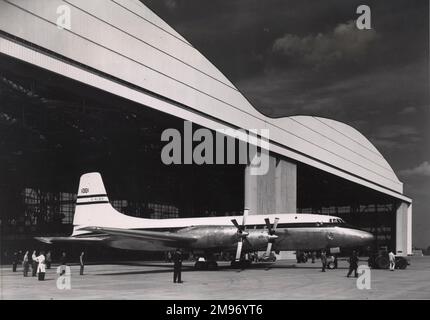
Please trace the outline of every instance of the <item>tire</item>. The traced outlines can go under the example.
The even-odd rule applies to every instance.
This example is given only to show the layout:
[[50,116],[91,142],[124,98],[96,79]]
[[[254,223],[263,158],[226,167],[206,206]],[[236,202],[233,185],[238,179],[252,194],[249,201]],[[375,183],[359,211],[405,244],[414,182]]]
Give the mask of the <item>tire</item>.
[[201,261],[197,261],[194,266],[195,269],[198,270],[203,270],[207,268],[207,264],[206,263]]
[[403,270],[407,268],[408,263],[406,259],[401,257],[397,258],[396,259],[395,264],[395,268],[398,269],[399,269]]
[[216,270],[218,266],[217,262],[215,261],[209,261],[207,264],[208,271],[209,270]]
[[378,269],[388,269],[389,267],[389,261],[388,257],[383,256],[379,256],[375,259],[375,263]]
[[247,260],[235,261],[234,259],[231,263],[231,267],[235,269],[243,269],[250,266],[251,265],[251,261]]

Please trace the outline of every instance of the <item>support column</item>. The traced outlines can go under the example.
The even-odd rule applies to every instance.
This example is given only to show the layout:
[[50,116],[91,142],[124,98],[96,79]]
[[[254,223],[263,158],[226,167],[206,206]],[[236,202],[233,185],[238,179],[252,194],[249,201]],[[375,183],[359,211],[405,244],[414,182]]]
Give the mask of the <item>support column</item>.
[[244,206],[249,209],[249,214],[268,214],[296,212],[297,208],[297,169],[296,164],[270,156],[269,161],[269,171],[264,175],[250,175],[250,166],[246,166],[245,170],[244,187]]
[[257,208],[256,202],[257,194],[257,181],[256,177],[251,175],[250,172],[250,166],[246,164],[244,175],[244,209],[249,209],[249,214],[257,214],[256,210]]
[[293,213],[297,212],[297,165],[293,163],[280,159],[276,159],[276,172],[275,176],[276,194],[276,213]]
[[404,256],[412,254],[412,204],[404,203],[406,202],[401,202],[398,206],[396,212],[396,254]]

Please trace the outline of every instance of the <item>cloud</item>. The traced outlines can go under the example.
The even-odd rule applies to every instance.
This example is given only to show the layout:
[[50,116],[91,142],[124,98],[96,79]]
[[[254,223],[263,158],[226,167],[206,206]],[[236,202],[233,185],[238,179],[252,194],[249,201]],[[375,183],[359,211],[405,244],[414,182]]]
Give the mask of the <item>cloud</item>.
[[388,124],[379,126],[375,131],[368,135],[370,139],[374,145],[387,151],[396,151],[402,150],[403,152],[407,150],[412,150],[416,149],[419,144],[422,143],[422,137],[420,133],[416,127],[410,125],[396,124]]
[[171,10],[175,10],[176,9],[178,5],[176,1],[177,0],[165,0],[164,3],[167,8],[167,9]]
[[349,62],[359,61],[367,52],[370,46],[378,36],[374,30],[360,30],[356,27],[355,22],[351,20],[346,23],[338,24],[333,31],[324,34],[319,32],[317,35],[308,35],[304,37],[300,37],[292,34],[286,34],[282,37],[275,40],[272,50],[275,54],[278,54],[294,61],[296,61],[319,68],[325,66],[330,66],[340,61]]
[[414,136],[418,135],[419,133],[415,127],[409,125],[405,125],[395,124],[393,125],[389,124],[391,125],[386,125],[379,127],[375,134],[376,138],[385,139],[396,139],[407,136],[411,137]]
[[410,169],[401,170],[399,173],[400,175],[405,176],[425,176],[430,177],[430,164],[428,161],[424,161],[424,162],[417,166],[417,167]]
[[406,107],[400,111],[399,114],[399,115],[403,115],[414,114],[417,112],[417,108],[415,107]]

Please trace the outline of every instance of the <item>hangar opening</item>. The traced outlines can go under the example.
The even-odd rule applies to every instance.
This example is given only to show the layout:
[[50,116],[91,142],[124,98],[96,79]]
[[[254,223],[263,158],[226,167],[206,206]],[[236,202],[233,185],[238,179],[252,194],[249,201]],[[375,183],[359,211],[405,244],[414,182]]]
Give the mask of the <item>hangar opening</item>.
[[[153,218],[168,218],[202,216],[239,215],[243,212],[246,189],[244,185],[245,165],[164,165],[160,158],[161,149],[165,143],[160,140],[162,131],[167,128],[182,128],[183,120],[142,106],[127,100],[8,57],[2,56],[0,60],[1,118],[1,130],[3,139],[1,146],[1,203],[2,229],[6,246],[16,247],[32,240],[33,236],[50,235],[67,235],[71,233],[78,177],[85,172],[98,171],[102,173],[112,205],[125,214],[138,217]],[[340,217],[352,224],[376,234],[380,245],[395,246],[396,202],[393,198],[304,164],[271,153],[271,159],[280,159],[295,166],[296,176],[292,205],[287,204],[288,212],[328,214]],[[271,198],[261,199],[268,204],[263,211],[270,208]],[[282,213],[274,204],[272,210]]]
[[[69,235],[79,175],[92,171],[101,172],[113,206],[123,213],[140,217],[162,218],[219,215],[239,215],[246,206],[252,214],[307,212],[337,215],[358,226],[377,232],[379,240],[389,246],[395,246],[397,254],[411,254],[411,237],[412,201],[403,194],[403,185],[387,162],[370,141],[352,127],[334,120],[308,116],[294,116],[274,119],[261,114],[226,77],[186,40],[145,6],[128,0],[108,1],[97,7],[86,1],[75,0],[71,13],[79,22],[72,31],[57,28],[55,10],[49,10],[47,3],[36,4],[32,2],[0,2],[0,87],[1,91],[0,120],[0,204],[2,228],[2,245],[18,244],[17,239],[28,240],[37,235]],[[260,176],[251,175],[249,165],[195,165],[165,166],[160,160],[161,134],[166,127],[181,130],[184,121],[190,121],[198,128],[269,129],[270,163],[268,174]]]

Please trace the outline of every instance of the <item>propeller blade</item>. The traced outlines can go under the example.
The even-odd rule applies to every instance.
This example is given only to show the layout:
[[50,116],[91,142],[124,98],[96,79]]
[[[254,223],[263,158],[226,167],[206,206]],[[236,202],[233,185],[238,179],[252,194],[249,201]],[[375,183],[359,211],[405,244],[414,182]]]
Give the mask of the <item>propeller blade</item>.
[[272,246],[273,243],[270,241],[269,240],[265,255],[268,257],[270,257]]
[[244,211],[242,222],[242,226],[243,228],[245,227],[247,218],[249,213],[249,209],[245,208]]
[[279,237],[275,235],[275,231],[276,231],[278,225],[279,219],[277,216],[274,221],[273,228],[272,227],[268,218],[265,218],[265,222],[268,229],[268,243],[267,248],[265,254],[266,257],[270,257],[270,256],[272,249],[273,244],[276,238],[278,238]]
[[276,231],[279,220],[279,219],[280,218],[276,217],[274,222],[273,229],[275,231]]
[[231,221],[238,230],[241,230],[241,228],[236,219],[232,219]]
[[266,218],[264,219],[270,235],[272,232],[272,230],[269,218]]
[[249,241],[246,237],[247,237],[249,233],[245,232],[246,224],[247,217],[249,213],[249,209],[244,208],[244,213],[242,219],[242,223],[243,224],[239,225],[236,219],[232,219],[231,221],[235,226],[238,230],[239,241],[237,242],[236,261],[239,261],[241,257],[243,244],[243,241],[247,241],[247,244],[251,245]]
[[242,249],[243,243],[242,238],[237,244],[236,259],[236,261],[239,261],[241,256]]

